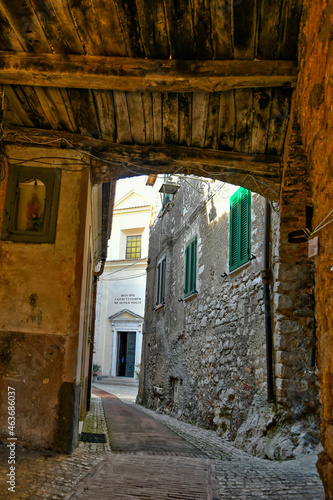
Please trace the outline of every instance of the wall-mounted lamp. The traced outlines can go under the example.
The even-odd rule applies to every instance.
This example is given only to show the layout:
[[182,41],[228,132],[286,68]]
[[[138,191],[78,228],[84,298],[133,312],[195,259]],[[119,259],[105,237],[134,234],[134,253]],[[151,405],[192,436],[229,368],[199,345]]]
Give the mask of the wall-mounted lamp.
[[159,191],[162,195],[162,202],[163,208],[169,203],[173,203],[175,195],[180,187],[180,185],[174,182],[172,182],[168,180],[166,180],[162,185]]

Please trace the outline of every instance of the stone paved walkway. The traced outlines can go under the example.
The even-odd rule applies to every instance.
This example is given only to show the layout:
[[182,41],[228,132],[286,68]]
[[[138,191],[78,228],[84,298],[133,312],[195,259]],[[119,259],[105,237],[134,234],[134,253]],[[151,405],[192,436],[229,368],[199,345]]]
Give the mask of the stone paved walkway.
[[[8,472],[7,451],[4,446],[0,447],[0,498],[39,500],[40,499],[61,499],[78,498],[95,500],[129,498],[161,500],[165,498],[196,500],[197,498],[208,499],[218,498],[216,492],[222,500],[247,499],[292,500],[324,500],[325,496],[315,465],[316,459],[315,455],[308,455],[296,460],[285,462],[272,462],[254,458],[233,447],[231,442],[227,442],[218,437],[212,432],[178,421],[167,416],[157,414],[134,403],[136,389],[132,387],[123,388],[104,384],[95,384],[102,389],[113,393],[129,404],[162,423],[198,448],[207,458],[179,457],[172,463],[177,465],[177,459],[186,467],[187,463],[193,470],[194,465],[185,460],[205,460],[205,475],[210,478],[210,490],[200,494],[204,497],[191,496],[190,489],[188,496],[177,496],[169,480],[170,492],[169,496],[161,496],[169,493],[165,490],[155,492],[160,496],[150,496],[145,492],[137,494],[133,488],[130,496],[115,497],[110,486],[105,496],[98,491],[99,481],[92,495],[84,488],[89,484],[93,484],[91,479],[98,469],[105,481],[109,481],[113,470],[119,479],[122,472],[124,481],[128,478],[135,483],[135,478],[128,475],[128,465],[137,463],[138,479],[144,481],[158,481],[162,487],[169,472],[162,468],[162,463],[171,465],[170,456],[139,454],[116,454],[111,452],[108,444],[93,444],[80,442],[79,448],[70,456],[46,452],[17,449],[17,486],[15,494],[7,492],[6,476]],[[106,432],[101,399],[92,397],[92,409],[83,430],[87,432]],[[176,471],[170,469],[170,479]],[[218,478],[214,491],[214,477]],[[158,470],[161,475],[159,479]]]
[[231,442],[219,437],[212,431],[207,430],[185,423],[163,414],[159,414],[134,403],[135,389],[117,387],[104,384],[96,384],[99,388],[116,395],[122,400],[162,423],[202,451],[208,457],[214,460],[216,474],[219,486],[220,495],[222,500],[247,499],[292,500],[325,500],[325,494],[315,465],[317,460],[316,455],[306,455],[298,459],[289,461],[272,461],[260,459],[252,456],[241,450],[235,448]]

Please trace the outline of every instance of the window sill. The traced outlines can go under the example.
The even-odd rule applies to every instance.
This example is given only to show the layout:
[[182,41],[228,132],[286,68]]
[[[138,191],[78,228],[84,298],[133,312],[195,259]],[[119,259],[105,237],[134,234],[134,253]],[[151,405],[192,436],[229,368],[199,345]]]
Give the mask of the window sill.
[[162,309],[163,309],[165,304],[163,303],[164,304],[159,304],[159,305],[155,307],[155,312],[157,312]]
[[184,298],[184,302],[188,302],[193,300],[194,299],[198,296],[198,292],[196,291],[194,292],[189,295],[185,297]]
[[241,271],[251,265],[252,260],[249,260],[249,261],[245,263],[239,267],[235,269],[234,270],[229,272],[228,276],[233,277],[231,276],[237,275],[237,273]]

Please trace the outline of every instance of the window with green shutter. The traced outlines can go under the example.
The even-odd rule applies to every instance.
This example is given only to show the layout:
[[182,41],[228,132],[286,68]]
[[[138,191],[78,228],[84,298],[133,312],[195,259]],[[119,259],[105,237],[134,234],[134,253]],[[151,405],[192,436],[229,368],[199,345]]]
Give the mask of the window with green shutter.
[[229,261],[229,270],[232,271],[250,260],[251,252],[251,192],[246,189],[240,187],[230,199],[230,238]]
[[185,276],[184,293],[185,298],[196,291],[196,278],[197,256],[197,235],[187,244],[185,251]]
[[156,295],[156,305],[163,305],[165,302],[165,289],[166,267],[166,256],[165,256],[158,262],[157,267],[157,274]]

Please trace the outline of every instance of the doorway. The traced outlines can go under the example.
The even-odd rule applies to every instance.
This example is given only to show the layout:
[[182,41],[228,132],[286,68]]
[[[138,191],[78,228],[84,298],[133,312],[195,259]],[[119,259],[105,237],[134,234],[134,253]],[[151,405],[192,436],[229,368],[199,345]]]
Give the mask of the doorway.
[[136,332],[118,332],[118,347],[117,370],[117,376],[124,377],[134,377],[135,359],[136,337]]

